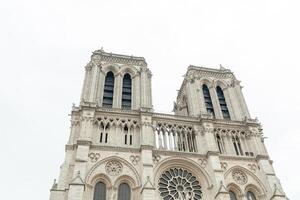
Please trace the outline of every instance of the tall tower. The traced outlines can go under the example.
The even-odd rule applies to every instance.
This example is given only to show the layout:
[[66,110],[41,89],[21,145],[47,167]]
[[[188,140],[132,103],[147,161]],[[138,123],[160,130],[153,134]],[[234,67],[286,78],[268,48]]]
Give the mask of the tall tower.
[[69,140],[65,149],[66,153],[65,160],[61,167],[58,182],[54,183],[51,189],[50,200],[183,200],[283,200],[287,199],[275,174],[271,161],[264,145],[262,129],[258,121],[251,118],[241,90],[240,83],[231,71],[222,67],[217,69],[189,66],[174,106],[174,115],[155,113],[152,108],[151,85],[151,73],[144,58],[107,53],[102,50],[94,51],[91,60],[85,68],[85,77],[79,106],[73,106],[71,114],[71,128]]

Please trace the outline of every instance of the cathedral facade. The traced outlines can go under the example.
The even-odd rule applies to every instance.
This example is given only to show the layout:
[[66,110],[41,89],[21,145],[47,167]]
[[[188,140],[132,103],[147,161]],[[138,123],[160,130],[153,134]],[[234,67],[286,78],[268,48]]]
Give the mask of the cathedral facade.
[[193,66],[189,66],[174,105],[174,115],[153,112],[152,102],[151,73],[144,58],[108,53],[100,49],[92,53],[91,59],[85,68],[85,75],[80,104],[72,107],[71,118],[70,138],[65,147],[65,159],[60,168],[60,174],[57,182],[55,181],[50,192],[50,200],[230,200],[288,200],[274,171],[271,161],[264,144],[263,132],[260,124],[257,119],[251,118],[241,90],[240,82],[230,70],[223,68],[215,69]]

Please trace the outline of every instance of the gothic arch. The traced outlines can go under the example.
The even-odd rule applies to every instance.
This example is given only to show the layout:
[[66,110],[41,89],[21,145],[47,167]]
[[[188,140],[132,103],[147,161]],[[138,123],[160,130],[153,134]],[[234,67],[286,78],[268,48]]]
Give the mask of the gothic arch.
[[118,65],[109,63],[110,64],[106,64],[102,66],[102,71],[104,74],[105,75],[110,71],[112,71],[115,77],[117,75],[119,71],[119,67]]
[[[226,171],[224,175],[226,181],[227,180],[228,182],[229,176],[234,170],[240,170],[246,174],[248,176],[252,178],[255,182],[253,183],[247,183],[243,188],[244,192],[247,188],[255,188],[255,191],[259,193],[255,193],[261,196],[265,194],[266,194],[267,190],[265,186],[259,178],[252,172],[245,168],[241,166],[234,166],[232,167]],[[231,181],[230,182],[231,184]]]
[[164,160],[157,165],[154,169],[155,181],[154,185],[157,185],[157,182],[161,174],[165,171],[173,167],[182,167],[191,171],[194,175],[198,177],[201,184],[204,189],[209,189],[213,186],[212,181],[212,180],[206,170],[202,169],[200,165],[194,161],[190,159],[182,157],[171,157]]
[[111,187],[112,185],[111,179],[105,174],[103,173],[99,174],[98,174],[92,178],[90,182],[93,187],[99,182],[101,182],[105,183],[107,187]]
[[[118,161],[131,170],[134,175],[135,176],[130,178],[134,181],[133,182],[135,187],[139,187],[141,186],[141,182],[140,177],[137,171],[129,162],[122,158],[115,156],[111,156],[99,161],[91,168],[87,174],[86,179],[85,177],[85,182],[89,184],[92,184],[92,180],[99,175],[95,174],[93,174],[98,167],[103,164],[111,160],[115,160]],[[117,178],[117,179],[118,180],[120,177]]]
[[135,183],[135,182],[132,177],[131,177],[127,175],[123,175],[119,177],[118,177],[114,183],[114,187],[117,188],[118,188],[121,183],[126,183],[130,186],[131,190],[134,189],[136,188],[134,187],[138,187]]
[[127,72],[131,77],[132,78],[134,78],[137,74],[138,73],[137,70],[133,67],[127,66],[123,66],[120,71],[120,75],[123,77]]
[[243,193],[243,192],[239,186],[237,184],[233,183],[229,183],[227,186],[227,190],[229,191],[233,191],[236,195],[236,196],[238,199],[238,200],[242,197]]
[[210,78],[201,78],[200,81],[200,88],[201,86],[201,89],[204,84],[207,85],[208,89],[209,88],[213,85],[213,80]]
[[253,184],[248,184],[245,188],[244,192],[246,195],[248,191],[252,192],[257,198],[257,200],[261,200],[263,198],[264,194],[261,189]]
[[215,88],[217,88],[219,86],[222,90],[224,93],[224,90],[227,90],[225,89],[229,87],[229,84],[224,80],[215,80],[214,83]]

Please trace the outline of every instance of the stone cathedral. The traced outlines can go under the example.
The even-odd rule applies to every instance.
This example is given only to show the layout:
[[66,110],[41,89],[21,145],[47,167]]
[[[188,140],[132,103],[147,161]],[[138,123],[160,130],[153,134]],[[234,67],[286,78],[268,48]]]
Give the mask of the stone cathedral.
[[85,68],[85,75],[80,104],[72,106],[70,136],[65,148],[65,159],[60,168],[59,180],[54,182],[50,194],[50,200],[288,200],[272,167],[272,161],[269,156],[264,143],[263,131],[258,120],[251,118],[242,92],[240,82],[230,70],[222,67],[215,69],[193,66],[189,66],[185,75],[176,99],[174,105],[173,115],[154,112],[152,104],[151,72],[144,58],[108,53],[101,49],[93,52],[91,59]]

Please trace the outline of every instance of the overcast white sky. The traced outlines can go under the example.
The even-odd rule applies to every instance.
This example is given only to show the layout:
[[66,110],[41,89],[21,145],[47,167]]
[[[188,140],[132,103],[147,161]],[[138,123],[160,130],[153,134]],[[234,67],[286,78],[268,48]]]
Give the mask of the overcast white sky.
[[1,140],[0,151],[1,161],[0,168],[1,174],[0,189],[1,199],[15,200],[20,199],[40,200],[49,198],[49,192],[53,179],[58,177],[60,165],[64,158],[64,149],[69,133],[69,113],[73,102],[78,104],[84,75],[84,66],[89,60],[92,51],[104,47],[105,51],[145,57],[153,74],[153,98],[155,110],[159,112],[170,112],[188,64],[218,68],[220,64],[231,69],[242,82],[244,94],[253,118],[257,116],[263,125],[268,150],[274,162],[275,169],[289,198],[293,200],[299,199],[300,193],[299,185],[300,181],[299,167],[300,137],[299,119],[300,105],[299,81],[300,13],[299,2],[286,0],[225,0],[215,1],[191,0],[153,1],[51,0],[27,0],[25,1],[3,1],[0,8],[0,22],[1,26],[0,37],[1,68],[0,75],[0,128]]

